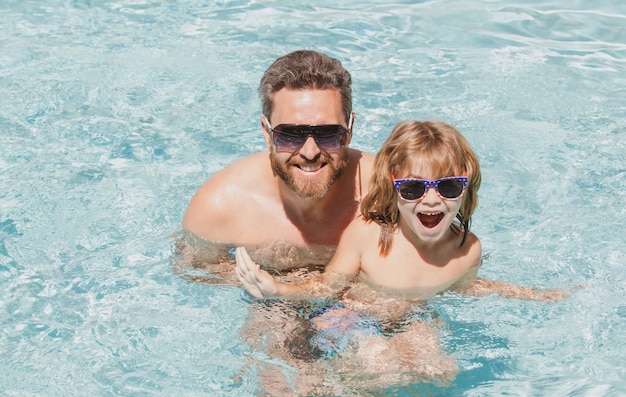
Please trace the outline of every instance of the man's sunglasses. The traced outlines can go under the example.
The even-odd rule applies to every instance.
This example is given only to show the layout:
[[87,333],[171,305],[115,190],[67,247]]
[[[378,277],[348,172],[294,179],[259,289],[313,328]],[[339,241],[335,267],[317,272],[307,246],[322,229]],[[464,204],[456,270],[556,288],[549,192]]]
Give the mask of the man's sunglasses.
[[442,199],[453,200],[461,198],[464,192],[468,182],[468,177],[450,177],[433,180],[427,180],[410,178],[404,179],[396,179],[392,176],[395,188],[402,199],[409,201],[415,201],[423,198],[426,194],[429,188],[433,187]]
[[347,128],[338,124],[323,124],[319,125],[297,124],[282,124],[272,127],[266,117],[264,117],[272,139],[277,151],[282,152],[293,152],[301,148],[305,143],[309,136],[313,137],[316,144],[321,150],[327,151],[331,151],[339,149],[345,146],[347,141],[347,137],[350,132],[352,121],[352,116],[350,119],[350,126]]

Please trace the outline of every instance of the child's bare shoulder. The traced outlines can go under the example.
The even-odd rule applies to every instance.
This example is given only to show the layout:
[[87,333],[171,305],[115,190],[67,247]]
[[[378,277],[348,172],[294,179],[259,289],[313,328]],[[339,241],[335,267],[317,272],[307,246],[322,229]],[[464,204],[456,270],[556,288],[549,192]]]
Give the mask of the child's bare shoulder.
[[463,267],[469,270],[475,267],[477,268],[481,265],[482,247],[480,240],[474,233],[470,232],[469,231],[463,244],[460,248],[461,252],[460,258],[462,259]]

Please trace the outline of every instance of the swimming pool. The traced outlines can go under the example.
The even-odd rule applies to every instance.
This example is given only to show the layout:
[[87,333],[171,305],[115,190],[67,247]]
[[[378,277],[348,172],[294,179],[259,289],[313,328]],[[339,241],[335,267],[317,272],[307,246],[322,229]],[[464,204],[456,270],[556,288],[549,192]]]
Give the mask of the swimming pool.
[[253,368],[239,381],[233,379],[253,352],[236,336],[250,305],[240,288],[190,283],[172,270],[174,239],[190,196],[209,175],[238,158],[263,148],[256,88],[263,71],[275,57],[300,47],[320,50],[340,59],[353,76],[356,118],[354,147],[374,152],[399,119],[441,119],[457,127],[469,139],[482,161],[483,183],[473,226],[488,256],[480,275],[538,287],[586,286],[566,301],[553,304],[509,300],[494,296],[477,298],[443,295],[430,304],[449,325],[445,346],[454,354],[462,371],[450,387],[417,384],[381,391],[379,395],[508,395],[617,396],[626,393],[626,209],[626,5],[618,1],[454,1],[319,1],[314,5],[286,5],[276,1],[21,1],[11,0],[0,3],[0,307],[0,394],[56,396],[254,395],[259,383]]

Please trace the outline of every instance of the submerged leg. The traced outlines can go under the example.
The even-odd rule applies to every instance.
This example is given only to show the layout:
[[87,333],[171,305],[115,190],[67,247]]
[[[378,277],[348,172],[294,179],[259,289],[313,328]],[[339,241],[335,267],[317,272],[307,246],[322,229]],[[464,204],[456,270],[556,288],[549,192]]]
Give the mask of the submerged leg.
[[401,332],[390,336],[376,335],[360,339],[353,344],[352,348],[340,354],[336,361],[337,370],[342,373],[342,377],[347,384],[359,388],[383,388],[419,382],[430,382],[446,384],[454,380],[459,370],[453,357],[445,353],[441,345],[437,329],[431,324],[419,321],[409,325]]
[[[255,362],[250,364],[258,366],[258,374],[261,381],[261,395],[283,396],[318,395],[336,395],[325,380],[327,373],[323,360],[319,360],[320,352],[310,341],[316,331],[310,320],[302,317],[296,304],[276,301],[268,303],[262,302],[251,305],[249,315],[240,331],[243,340],[257,353],[251,357]],[[256,361],[255,356],[261,358]]]

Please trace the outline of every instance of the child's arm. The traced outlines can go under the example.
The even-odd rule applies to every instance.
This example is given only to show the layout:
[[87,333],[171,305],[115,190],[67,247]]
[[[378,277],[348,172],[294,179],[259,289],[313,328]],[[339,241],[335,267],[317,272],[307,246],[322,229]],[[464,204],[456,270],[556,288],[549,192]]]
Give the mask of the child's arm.
[[507,298],[525,299],[529,300],[546,301],[557,301],[565,299],[569,297],[569,293],[563,290],[557,289],[537,288],[515,285],[502,281],[477,278],[461,292],[467,295],[476,296],[483,296],[495,293]]
[[320,277],[301,284],[288,284],[279,282],[251,259],[244,247],[237,247],[236,252],[236,272],[239,279],[248,292],[255,297],[269,299],[273,298],[304,299],[312,297],[327,297],[332,296],[344,289],[360,270],[360,248],[362,241],[363,223],[360,219],[356,219],[348,227],[342,236],[336,251],[325,271]]
[[486,279],[477,277],[479,266],[476,266],[468,271],[465,275],[450,288],[450,290],[466,295],[473,296],[484,296],[492,294],[497,294],[506,298],[511,298],[544,301],[556,301],[565,299],[569,297],[569,293],[559,289],[555,289],[537,288],[515,285],[503,281]]
[[239,279],[248,292],[255,297],[265,299],[285,298],[286,299],[304,299],[314,297],[320,298],[333,296],[344,288],[355,275],[345,274],[328,269],[318,278],[299,284],[292,284],[282,283],[278,281],[266,271],[261,269],[259,265],[252,261],[244,247],[238,247],[236,251],[236,272]]

